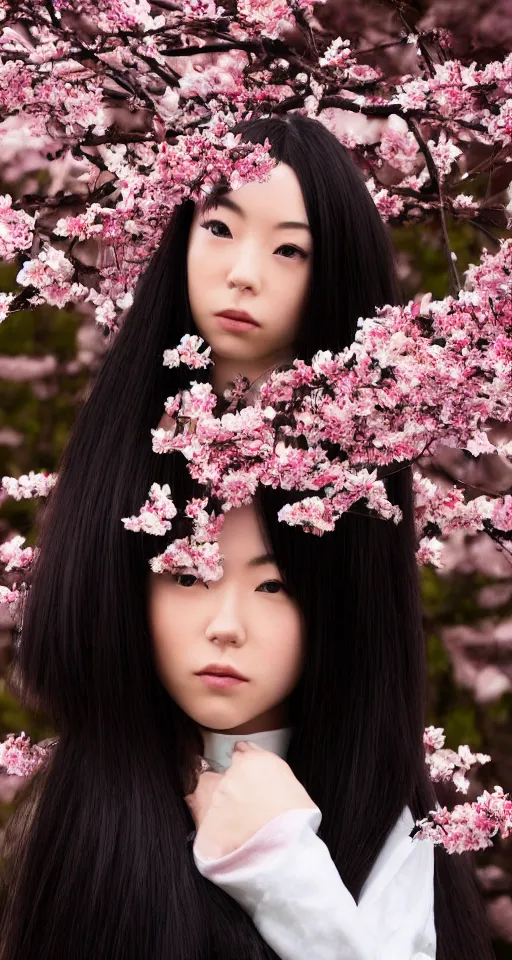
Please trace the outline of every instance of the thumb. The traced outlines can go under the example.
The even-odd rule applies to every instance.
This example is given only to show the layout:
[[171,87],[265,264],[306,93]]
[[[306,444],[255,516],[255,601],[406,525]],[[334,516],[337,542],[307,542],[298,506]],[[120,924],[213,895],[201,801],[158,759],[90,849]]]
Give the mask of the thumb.
[[236,742],[233,750],[241,753],[251,750],[256,750],[262,752],[266,752],[260,746],[255,743],[251,741],[246,741],[242,740]]

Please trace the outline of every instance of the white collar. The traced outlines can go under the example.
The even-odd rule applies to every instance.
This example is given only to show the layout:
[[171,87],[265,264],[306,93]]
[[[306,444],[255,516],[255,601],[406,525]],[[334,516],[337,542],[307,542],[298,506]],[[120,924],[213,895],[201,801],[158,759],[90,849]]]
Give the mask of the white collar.
[[238,740],[245,740],[253,742],[265,749],[270,751],[285,759],[292,733],[292,727],[289,727],[249,734],[231,734],[215,732],[202,727],[200,728],[204,741],[204,749],[203,756],[220,772],[224,772],[231,764],[231,758],[234,745]]

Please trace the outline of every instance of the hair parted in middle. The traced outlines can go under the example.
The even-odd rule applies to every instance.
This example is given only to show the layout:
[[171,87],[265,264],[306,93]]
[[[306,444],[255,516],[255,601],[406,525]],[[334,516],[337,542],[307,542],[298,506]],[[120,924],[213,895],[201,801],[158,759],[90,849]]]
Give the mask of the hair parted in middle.
[[[202,493],[192,482],[182,455],[162,456],[152,452],[151,431],[159,425],[166,398],[189,385],[190,370],[163,367],[162,354],[186,333],[197,334],[187,296],[187,245],[195,204],[189,199],[175,209],[158,248],[139,281],[133,303],[78,416],[44,515],[16,664],[24,694],[46,711],[60,737],[48,766],[31,786],[40,793],[30,832],[20,852],[4,917],[1,960],[242,960],[276,957],[237,902],[198,874],[186,839],[194,825],[183,796],[194,788],[202,742],[197,726],[168,695],[155,671],[147,612],[148,559],[161,551],[163,539],[127,532],[120,519],[138,512],[153,482],[169,483],[177,506]],[[332,533],[317,537],[277,521],[277,509],[295,498],[289,491],[260,489],[255,498],[262,526],[284,580],[300,602],[305,624],[305,661],[302,677],[293,695],[291,740],[286,760],[323,814],[319,833],[356,902],[377,855],[406,804],[417,820],[435,806],[435,795],[425,762],[426,658],[414,526],[411,470],[408,466],[385,479],[389,498],[403,509],[404,520],[396,526],[356,507],[343,516]],[[271,155],[294,170],[301,186],[313,239],[313,267],[293,355],[308,361],[319,350],[339,351],[354,341],[358,317],[374,316],[375,307],[401,302],[393,246],[360,172],[345,149],[321,122],[297,113],[243,122],[233,131],[252,143],[272,142]],[[472,875],[470,855],[450,856],[440,847],[436,849],[435,910],[439,960],[487,960],[493,956],[479,895]],[[210,370],[194,371],[194,379],[209,378]]]

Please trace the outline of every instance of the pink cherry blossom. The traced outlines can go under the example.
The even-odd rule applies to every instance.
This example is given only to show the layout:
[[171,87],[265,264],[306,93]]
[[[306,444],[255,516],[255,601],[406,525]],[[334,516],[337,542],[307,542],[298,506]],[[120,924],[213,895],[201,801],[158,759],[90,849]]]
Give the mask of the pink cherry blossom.
[[0,196],[0,259],[8,261],[13,260],[19,251],[24,251],[31,247],[33,240],[33,233],[35,218],[28,215],[24,210],[12,210],[12,198],[8,195]]
[[201,338],[195,335],[190,335],[186,334],[176,349],[164,351],[164,366],[175,367],[180,363],[184,363],[193,368],[202,368],[206,367],[213,362],[210,358],[211,347],[207,347],[201,354],[198,351],[199,342]]
[[171,528],[171,521],[177,515],[177,510],[172,500],[169,484],[161,486],[155,482],[150,489],[148,501],[143,505],[139,517],[123,518],[122,522],[127,530],[138,531],[143,531],[152,535],[161,535]]
[[436,844],[441,844],[449,854],[480,850],[492,846],[492,838],[498,833],[504,838],[508,837],[512,829],[512,802],[499,785],[495,786],[492,795],[487,790],[473,803],[458,804],[451,811],[439,805],[425,819],[417,821],[413,833],[419,840],[429,840]]
[[45,763],[51,753],[51,746],[31,745],[29,738],[23,731],[20,735],[10,734],[0,745],[0,767],[4,768],[5,772],[11,775],[29,777]]
[[37,473],[30,471],[28,475],[23,475],[18,478],[4,476],[2,479],[2,488],[11,496],[16,500],[27,499],[34,497],[47,496],[57,481],[57,474]]
[[450,749],[444,748],[444,732],[442,728],[427,727],[424,734],[424,744],[427,750],[426,757],[426,762],[430,769],[430,775],[433,782],[444,781],[451,781],[459,792],[467,793],[469,782],[464,774],[476,763],[483,764],[491,761],[491,757],[482,753],[473,754],[467,745],[459,746],[457,752]]
[[48,303],[62,308],[69,302],[77,302],[85,298],[89,290],[81,283],[71,282],[74,271],[73,265],[65,256],[63,252],[46,244],[44,249],[39,253],[36,259],[27,261],[16,277],[17,282],[26,287],[30,286],[35,287],[39,294],[29,298],[33,304]]
[[32,563],[34,556],[34,548],[30,547],[22,549],[22,545],[25,541],[24,537],[18,535],[0,544],[0,562],[6,564],[5,571],[8,572],[12,570],[28,568]]

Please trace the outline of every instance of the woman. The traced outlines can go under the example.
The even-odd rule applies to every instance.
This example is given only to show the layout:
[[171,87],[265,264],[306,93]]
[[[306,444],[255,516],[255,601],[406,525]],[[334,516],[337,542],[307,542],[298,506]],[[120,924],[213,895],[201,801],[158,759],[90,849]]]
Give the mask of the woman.
[[[270,579],[283,581],[292,631],[301,623],[299,663],[292,658],[289,690],[278,689],[265,717],[260,703],[230,715],[232,702],[205,696],[206,710],[180,695],[176,685],[177,653],[195,615],[202,653],[218,644],[220,628],[215,619],[234,583],[249,605],[244,615],[249,641],[259,627],[260,603],[284,603],[259,589],[270,578],[219,581],[212,590],[179,577],[158,580],[149,574],[148,559],[162,550],[161,538],[132,535],[120,521],[138,511],[153,481],[170,483],[174,500],[182,505],[195,490],[181,458],[153,455],[149,432],[160,423],[164,400],[188,383],[190,370],[164,368],[161,355],[185,333],[200,333],[212,347],[213,383],[221,404],[223,388],[240,372],[253,381],[293,355],[308,359],[319,349],[338,350],[353,341],[358,316],[373,316],[376,306],[399,301],[392,247],[363,181],[338,140],[317,121],[294,115],[242,124],[243,139],[262,143],[268,136],[278,165],[268,183],[249,184],[234,193],[217,191],[203,210],[188,200],[175,211],[158,250],[139,283],[133,305],[78,418],[42,526],[39,557],[25,616],[18,658],[24,689],[50,716],[60,737],[50,764],[35,782],[30,830],[13,869],[3,927],[1,960],[146,960],[253,960],[280,956],[297,958],[301,918],[286,913],[298,891],[279,888],[280,907],[290,937],[280,941],[280,927],[254,915],[240,886],[224,889],[218,872],[208,880],[208,859],[218,865],[210,814],[199,803],[205,776],[197,784],[198,755],[218,762],[227,779],[244,778],[240,759],[230,767],[225,748],[239,739],[263,739],[265,763],[277,752],[286,759],[313,850],[328,849],[331,895],[315,925],[334,930],[322,958],[414,960],[393,949],[392,931],[386,929],[387,953],[381,952],[377,918],[359,910],[396,832],[433,808],[436,799],[424,760],[426,662],[416,561],[410,469],[386,480],[390,499],[401,507],[405,518],[398,526],[355,511],[342,517],[334,533],[318,538],[277,522],[277,508],[291,498],[288,491],[262,489],[255,503],[263,539],[276,560]],[[437,960],[485,960],[493,956],[482,907],[466,855],[451,857],[436,847],[433,886]],[[258,324],[232,327],[215,315],[230,310],[246,310]],[[434,946],[429,930],[410,931],[417,959]],[[227,532],[238,544],[244,512],[234,511]],[[303,955],[316,960],[314,937]],[[352,932],[341,929],[348,910]]]

